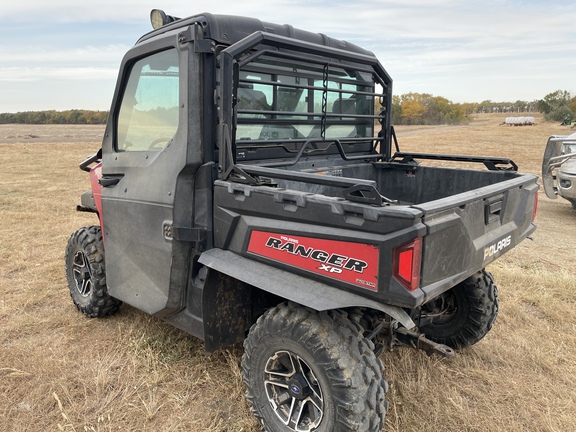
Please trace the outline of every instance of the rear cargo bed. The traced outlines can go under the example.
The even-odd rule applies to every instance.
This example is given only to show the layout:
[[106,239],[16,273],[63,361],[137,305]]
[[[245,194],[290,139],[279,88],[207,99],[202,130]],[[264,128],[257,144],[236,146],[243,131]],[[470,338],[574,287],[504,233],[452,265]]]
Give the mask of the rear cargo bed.
[[[299,166],[303,172],[241,166],[250,172],[268,175],[269,186],[243,184],[217,180],[215,190],[215,247],[229,249],[250,258],[344,288],[389,304],[413,307],[450,288],[487,264],[529,235],[534,229],[532,222],[535,192],[538,188],[535,176],[520,174],[513,171],[486,171],[416,166],[402,166],[396,163],[359,163],[318,168],[318,161],[304,163]],[[367,244],[377,248],[378,270],[374,277],[375,289],[348,282],[342,277],[311,271],[304,267],[305,262],[288,262],[281,253],[271,260],[265,248],[256,253],[250,249],[258,237],[260,242],[271,241],[268,247],[277,246],[274,242],[282,237],[295,239],[294,245],[312,243],[320,239],[341,241],[349,248]],[[420,288],[409,294],[392,276],[393,250],[417,237],[422,237],[422,268]],[[376,206],[372,188],[387,198],[382,204]]]

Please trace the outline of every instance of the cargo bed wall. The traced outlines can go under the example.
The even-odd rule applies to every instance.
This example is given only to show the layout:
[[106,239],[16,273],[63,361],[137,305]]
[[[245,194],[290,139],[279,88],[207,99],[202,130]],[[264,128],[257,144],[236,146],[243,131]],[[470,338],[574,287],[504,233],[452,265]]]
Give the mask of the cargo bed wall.
[[[415,168],[411,166],[403,166],[398,164],[378,163],[380,164],[364,163],[320,168],[309,168],[311,164],[304,164],[300,167],[303,172],[311,172],[315,174],[376,181],[378,191],[384,196],[401,204],[421,204],[445,198],[477,189],[522,176],[513,171],[487,171],[464,169],[419,166]],[[333,187],[294,181],[280,180],[277,185],[283,188],[333,197],[342,197],[342,189]]]
[[520,176],[519,174],[509,171],[485,171],[466,169],[431,167],[418,166],[415,170],[411,167],[404,168],[395,164],[381,164],[376,166],[375,174],[380,193],[391,199],[413,204],[421,204],[445,198],[502,182]]

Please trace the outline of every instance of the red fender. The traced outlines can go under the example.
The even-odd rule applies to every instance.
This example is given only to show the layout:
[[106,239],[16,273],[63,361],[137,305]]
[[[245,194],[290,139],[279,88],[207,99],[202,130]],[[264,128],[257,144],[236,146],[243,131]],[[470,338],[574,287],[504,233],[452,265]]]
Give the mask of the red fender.
[[96,165],[90,170],[90,179],[93,198],[96,206],[99,218],[101,230],[103,241],[105,236],[104,232],[102,212],[102,186],[99,182],[99,180],[102,176],[102,164],[101,162]]

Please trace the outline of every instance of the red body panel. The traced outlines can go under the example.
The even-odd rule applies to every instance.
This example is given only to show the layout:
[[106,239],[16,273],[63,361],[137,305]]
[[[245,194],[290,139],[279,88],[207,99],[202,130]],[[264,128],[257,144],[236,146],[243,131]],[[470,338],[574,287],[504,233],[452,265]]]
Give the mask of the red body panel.
[[373,245],[289,235],[259,231],[252,231],[247,251],[258,256],[264,257],[325,276],[355,285],[373,291],[377,291],[379,252],[378,247]]
[[90,170],[90,179],[93,198],[98,212],[101,229],[102,236],[104,241],[104,235],[102,205],[101,194],[102,196],[102,186],[98,181],[102,176],[102,165],[103,164],[99,163]]

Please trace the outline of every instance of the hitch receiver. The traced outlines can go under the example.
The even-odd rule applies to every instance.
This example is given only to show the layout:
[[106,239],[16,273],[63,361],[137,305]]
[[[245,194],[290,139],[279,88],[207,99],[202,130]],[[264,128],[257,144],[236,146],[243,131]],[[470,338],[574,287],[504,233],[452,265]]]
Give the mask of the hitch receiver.
[[425,334],[413,330],[409,330],[403,327],[398,327],[395,332],[399,342],[424,351],[429,355],[436,353],[446,357],[451,357],[455,354],[454,350],[446,345],[440,344],[426,338]]

